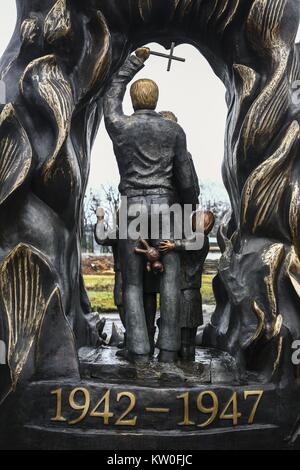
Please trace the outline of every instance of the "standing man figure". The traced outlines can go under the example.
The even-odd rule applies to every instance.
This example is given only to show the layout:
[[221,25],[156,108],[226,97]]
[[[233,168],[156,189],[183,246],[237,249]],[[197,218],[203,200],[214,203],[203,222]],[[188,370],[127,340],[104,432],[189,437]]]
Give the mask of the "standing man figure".
[[[101,246],[110,247],[112,248],[114,263],[115,280],[114,281],[114,302],[119,314],[123,326],[125,330],[124,341],[124,347],[122,344],[122,349],[116,354],[120,357],[126,357],[126,352],[124,348],[126,347],[126,322],[123,302],[122,273],[121,273],[120,258],[118,228],[117,231],[109,231],[105,223],[105,212],[103,208],[99,207],[96,212],[97,219],[97,223],[94,228],[94,234],[96,242]],[[157,310],[157,296],[159,293],[159,277],[151,271],[150,273],[145,267],[144,271],[143,288],[143,299],[147,328],[151,351],[150,352],[151,356],[153,356],[155,348],[155,331],[156,333],[155,321]]]
[[[158,86],[151,80],[144,79],[136,81],[131,88],[131,95],[134,112],[132,116],[124,115],[122,105],[127,85],[143,67],[150,54],[150,50],[146,48],[136,50],[136,56],[130,56],[113,78],[104,100],[104,112],[106,128],[112,140],[121,178],[119,189],[122,196],[127,196],[127,215],[140,206],[148,218],[151,232],[151,207],[171,207],[174,203],[181,202],[194,205],[198,203],[199,192],[195,182],[192,162],[187,151],[185,133],[177,123],[166,120],[155,111],[159,95]],[[129,235],[126,239],[120,239],[120,251],[123,285],[123,293],[126,323],[127,346],[130,359],[135,362],[148,362],[151,348],[148,334],[143,302],[143,281],[144,259],[134,252],[140,241]],[[164,272],[161,276],[160,288],[161,298],[161,325],[158,343],[160,350],[159,360],[163,362],[173,362],[177,357],[180,346],[180,308],[180,255],[173,251],[163,257]],[[158,247],[161,240],[161,229],[170,219],[170,212],[161,214],[160,225],[160,233],[157,240],[151,240],[151,244]],[[137,217],[127,216],[127,226]],[[171,222],[171,233],[175,224]]]

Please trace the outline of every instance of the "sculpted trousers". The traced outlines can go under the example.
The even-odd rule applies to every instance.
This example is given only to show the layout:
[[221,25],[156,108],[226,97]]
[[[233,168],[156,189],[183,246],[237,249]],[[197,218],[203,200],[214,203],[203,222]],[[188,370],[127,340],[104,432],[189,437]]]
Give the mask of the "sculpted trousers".
[[[145,258],[135,253],[134,249],[139,245],[139,241],[129,237],[126,239],[120,239],[120,256],[123,280],[123,295],[126,323],[127,347],[129,352],[138,355],[145,355],[149,354],[151,350],[144,307],[143,296],[143,275],[145,267]],[[163,256],[163,262],[165,270],[161,276],[160,285],[160,293],[161,301],[160,305],[161,315],[160,333],[158,342],[160,349],[168,351],[179,351],[180,346],[180,256],[176,251]],[[149,235],[150,243],[154,246],[158,246],[161,239],[160,237],[153,240],[150,239],[151,227],[151,222],[150,217],[152,204],[161,204],[172,205],[172,199],[167,197],[155,196],[148,196],[144,198],[128,198],[127,202],[128,206],[127,209],[130,214],[130,207],[142,203],[144,209],[149,215]],[[161,226],[165,225],[164,218],[170,216],[167,214],[162,214],[161,221]],[[128,225],[132,222],[132,218],[128,216]]]
[[120,255],[123,279],[123,298],[125,314],[126,332],[126,346],[129,352],[138,355],[146,355],[150,354],[150,344],[144,308],[143,295],[143,272],[145,268],[145,261],[142,256],[135,254],[134,250],[138,244],[135,240],[120,240]]
[[163,350],[173,352],[180,350],[181,333],[180,328],[180,298],[181,294],[180,287],[180,254],[173,252],[163,256],[163,261],[165,272],[161,275],[160,290],[160,325],[158,341],[158,347]]

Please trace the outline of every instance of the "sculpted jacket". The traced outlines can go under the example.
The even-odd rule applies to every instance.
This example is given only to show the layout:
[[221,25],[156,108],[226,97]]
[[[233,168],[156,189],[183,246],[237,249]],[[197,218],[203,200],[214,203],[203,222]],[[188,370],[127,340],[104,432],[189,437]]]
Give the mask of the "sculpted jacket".
[[202,277],[204,268],[204,264],[208,255],[210,246],[209,241],[209,237],[205,234],[203,247],[199,250],[190,250],[191,241],[193,243],[194,240],[187,240],[185,239],[176,241],[176,251],[181,252],[181,290],[201,289],[202,285]]
[[131,116],[124,115],[122,105],[127,85],[145,65],[135,56],[131,56],[114,76],[105,97],[104,104],[104,114],[106,127],[113,143],[121,178],[119,189],[122,195],[137,196],[174,192],[179,194],[180,202],[188,204],[197,204],[199,196],[199,186],[193,162],[191,156],[187,150],[186,137],[184,131],[177,123],[166,120],[153,110],[138,110]]

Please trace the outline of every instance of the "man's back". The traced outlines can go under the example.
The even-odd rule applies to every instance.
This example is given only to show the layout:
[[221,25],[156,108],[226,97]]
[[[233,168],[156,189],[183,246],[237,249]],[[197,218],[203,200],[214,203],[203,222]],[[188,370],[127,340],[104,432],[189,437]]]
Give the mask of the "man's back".
[[180,127],[176,123],[163,119],[159,114],[154,111],[148,110],[136,111],[131,117],[125,116],[122,119],[122,124],[114,138],[114,150],[117,158],[121,179],[120,192],[126,195],[128,191],[142,189],[146,191],[151,190],[174,191],[174,160],[177,154],[180,150],[180,143],[184,137],[182,136],[183,132]]
[[[144,65],[137,57],[131,55],[115,75],[111,82],[104,99],[104,114],[106,127],[113,143],[121,178],[120,189],[121,195],[163,194],[167,192],[178,192],[182,203],[193,204],[198,204],[199,188],[192,160],[187,150],[186,137],[182,128],[176,123],[165,119],[153,110],[156,106],[158,95],[151,101],[153,89],[149,88],[148,79],[140,80],[142,85],[136,94],[136,99],[140,101],[139,106],[134,106],[135,112],[132,116],[126,116],[123,111],[122,104],[127,85],[133,77]],[[157,86],[154,83],[154,93]],[[141,106],[144,99],[145,106]]]

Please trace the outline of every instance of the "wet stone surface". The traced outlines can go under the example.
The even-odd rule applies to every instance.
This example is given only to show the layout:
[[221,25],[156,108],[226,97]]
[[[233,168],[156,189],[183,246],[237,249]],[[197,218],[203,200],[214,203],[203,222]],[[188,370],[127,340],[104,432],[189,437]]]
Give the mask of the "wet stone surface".
[[195,362],[191,363],[161,364],[154,358],[148,365],[135,365],[130,363],[126,360],[116,356],[117,348],[110,347],[96,349],[86,348],[82,348],[79,352],[82,376],[86,379],[90,378],[109,381],[119,383],[133,383],[155,387],[165,386],[176,387],[180,386],[193,387],[199,384],[238,383],[235,362],[231,356],[222,352],[210,349],[197,349]]
[[[159,352],[157,349],[153,359],[148,365],[135,365],[130,363],[125,359],[116,356],[118,349],[115,347],[107,345],[96,349],[92,348],[80,348],[79,355],[82,377],[88,379],[92,378],[101,381],[109,381],[112,383],[128,383],[158,387],[168,386],[173,387],[183,386],[188,387],[192,387],[203,384],[228,384],[239,383],[236,364],[233,358],[228,354],[224,352],[212,349],[197,348],[195,362],[191,363],[180,362],[175,364],[163,364],[158,362],[156,358]],[[112,314],[101,314],[100,318],[106,318],[105,326],[103,331],[107,336],[107,342],[109,344],[113,331],[121,333],[124,331],[117,312]],[[215,306],[204,305],[204,323],[208,323]],[[199,332],[204,329],[200,327]]]

